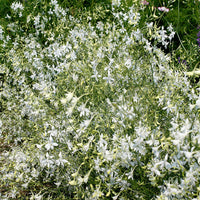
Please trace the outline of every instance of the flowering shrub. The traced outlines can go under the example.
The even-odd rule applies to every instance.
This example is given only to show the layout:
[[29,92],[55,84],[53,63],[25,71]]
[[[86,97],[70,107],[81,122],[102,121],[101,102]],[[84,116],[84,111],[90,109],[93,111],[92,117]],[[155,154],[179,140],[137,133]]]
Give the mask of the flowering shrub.
[[93,15],[87,11],[75,18],[68,13],[68,9],[64,9],[59,6],[56,0],[52,0],[49,4],[38,3],[41,9],[34,8],[24,20],[23,11],[24,7],[19,3],[13,3],[11,7],[13,11],[13,22],[6,27],[0,27],[1,52],[4,56],[1,61],[1,73],[5,74],[5,79],[1,95],[2,107],[0,125],[0,138],[6,148],[1,154],[0,183],[1,187],[0,194],[2,199],[75,199],[199,199],[199,194],[200,152],[199,145],[200,141],[199,116],[200,101],[199,90],[192,89],[185,73],[175,70],[171,57],[163,52],[157,45],[167,46],[174,34],[173,29],[170,25],[166,30],[162,27],[158,27],[152,22],[139,28],[140,14],[144,5],[134,4],[130,7],[122,7],[119,0],[112,1],[111,16],[107,18],[106,9],[98,5]]

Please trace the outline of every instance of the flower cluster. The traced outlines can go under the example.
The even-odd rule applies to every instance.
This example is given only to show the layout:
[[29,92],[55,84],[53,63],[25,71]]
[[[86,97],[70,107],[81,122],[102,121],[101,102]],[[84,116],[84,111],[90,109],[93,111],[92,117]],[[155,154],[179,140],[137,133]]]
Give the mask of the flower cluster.
[[[158,9],[160,11],[165,12],[169,12],[169,8],[163,6],[161,7],[156,7],[158,8],[154,7],[154,9]],[[145,0],[140,2],[142,3],[141,4],[145,5],[149,5],[149,2]]]
[[[24,21],[17,20],[7,25],[13,32],[8,32],[2,36],[3,44],[0,44],[5,57],[0,66],[6,76],[4,87],[0,94],[2,98],[2,107],[0,125],[0,135],[6,147],[4,151],[0,153],[0,184],[3,189],[0,192],[0,199],[131,199],[194,199],[199,195],[200,149],[199,91],[192,88],[185,74],[175,69],[170,55],[164,53],[158,46],[166,47],[174,34],[173,28],[158,27],[152,22],[140,28],[140,18],[143,5],[134,4],[128,8],[120,7],[121,0],[113,1],[112,6],[106,9],[98,5],[93,12],[86,11],[75,17],[71,15],[68,9],[61,8],[56,0],[52,0],[44,5],[40,0]],[[22,8],[17,4],[12,4],[13,9]],[[107,15],[107,9],[110,9],[109,15]],[[37,10],[38,4],[42,9]]]
[[11,8],[15,13],[19,15],[20,18],[22,15],[22,11],[24,10],[24,6],[19,2],[13,2],[11,6]]
[[158,7],[158,10],[161,11],[165,12],[169,12],[169,8],[163,7]]

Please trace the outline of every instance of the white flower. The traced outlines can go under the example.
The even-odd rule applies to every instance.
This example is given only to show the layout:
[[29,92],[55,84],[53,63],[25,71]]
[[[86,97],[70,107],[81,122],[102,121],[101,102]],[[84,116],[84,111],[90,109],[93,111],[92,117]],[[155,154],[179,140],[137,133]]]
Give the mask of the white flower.
[[92,198],[99,199],[99,197],[101,197],[105,194],[101,192],[100,189],[101,188],[97,188],[94,192],[92,196]]
[[13,189],[9,195],[9,197],[14,198],[15,198],[18,193],[16,190],[17,189]]
[[64,95],[67,96],[65,98],[61,98],[61,100],[60,100],[63,105],[64,105],[68,102],[70,102],[73,97],[73,93],[70,92]]
[[43,145],[42,143],[42,145],[36,144],[36,147],[39,149],[41,149]]
[[67,99],[65,98],[61,98],[61,100],[60,100],[63,105],[65,105],[67,103]]
[[74,82],[77,82],[79,77],[78,76],[78,75],[74,73],[72,76]]
[[121,3],[121,0],[112,0],[112,5],[117,6],[119,7]]
[[59,4],[58,3],[57,0],[51,0],[51,4],[55,6]]
[[168,31],[173,32],[173,28],[171,23],[167,29]]
[[146,23],[147,27],[148,28],[152,29],[153,27],[153,22],[149,23]]
[[91,77],[91,78],[95,78],[95,79],[98,83],[98,78],[102,77],[100,76],[102,75],[99,75],[97,70],[94,70],[94,72],[92,76]]
[[90,114],[90,110],[85,107],[85,104],[82,104],[82,105],[78,107],[78,111],[80,112],[80,117],[84,116],[88,116]]
[[171,24],[170,25],[167,29],[170,33],[169,38],[170,42],[171,41],[175,34],[175,31],[174,33],[173,28]]
[[157,166],[158,164],[161,170],[165,167],[166,169],[170,169],[171,167],[170,163],[166,160],[168,160],[168,154],[166,154],[165,157],[165,159],[161,161],[156,163]]
[[143,47],[148,51],[149,51],[150,54],[152,51],[151,43],[147,41],[145,46]]
[[96,28],[97,26],[97,30],[98,28],[101,32],[102,31],[104,30],[104,26],[103,22],[99,21],[97,24]]
[[42,200],[43,195],[40,195],[40,192],[39,194],[35,194],[35,196],[33,193],[30,199],[31,200]]
[[73,51],[71,53],[71,60],[73,60],[73,61],[77,58],[76,53],[77,52]]
[[43,167],[47,166],[49,169],[51,165],[52,166],[54,163],[52,159],[53,159],[53,156],[50,156],[47,152],[45,158],[44,156],[40,156],[40,163],[41,167]]
[[137,41],[141,40],[142,36],[143,36],[140,30],[138,29],[135,31],[133,31],[133,34],[136,40]]
[[103,77],[104,80],[106,80],[108,84],[112,84],[112,83],[114,80],[111,76],[110,70],[108,70],[108,76],[107,77]]
[[54,183],[57,187],[58,188],[61,184],[61,180],[60,182],[56,182]]
[[47,150],[54,149],[54,146],[58,146],[58,144],[54,142],[52,136],[50,136],[49,141],[45,146],[45,147]]
[[59,159],[55,161],[57,162],[55,163],[59,166],[62,165],[60,166],[64,166],[65,162],[66,163],[70,164],[68,161],[62,158],[62,154],[60,151],[59,155]]
[[34,167],[33,170],[31,172],[31,176],[35,178],[37,178],[39,175],[39,171],[37,171]]
[[90,118],[89,120],[84,120],[80,125],[83,129],[83,127],[86,128],[89,126],[89,125],[91,121]]
[[11,9],[13,9],[15,11],[19,9],[19,10],[23,10],[24,9],[23,5],[19,2],[14,2],[13,4],[12,2]]
[[37,83],[33,84],[33,88],[37,90],[44,91],[46,87],[46,82],[42,81],[39,83]]
[[69,93],[65,95],[68,102],[71,101],[72,97],[73,97],[73,93],[69,92]]
[[127,59],[125,63],[125,65],[129,70],[131,68],[132,64],[132,63],[131,59]]

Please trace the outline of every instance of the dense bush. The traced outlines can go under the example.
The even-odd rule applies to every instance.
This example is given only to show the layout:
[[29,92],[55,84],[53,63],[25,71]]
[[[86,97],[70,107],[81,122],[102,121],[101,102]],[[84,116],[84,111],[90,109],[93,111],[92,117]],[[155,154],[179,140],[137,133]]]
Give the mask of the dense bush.
[[[99,4],[74,16],[69,9],[60,7],[56,0],[49,2],[35,1],[35,6],[28,12],[22,3],[12,3],[11,8],[10,23],[6,26],[2,25],[0,31],[1,49],[1,72],[4,76],[3,88],[0,93],[1,97],[1,103],[0,138],[2,143],[0,157],[0,199],[161,199],[199,199],[200,129],[199,112],[200,104],[199,87],[192,87],[186,75],[186,71],[178,70],[176,62],[172,59],[171,54],[167,54],[161,49],[166,49],[172,40],[175,33],[171,25],[165,28],[154,21],[141,21],[146,6],[136,1],[124,3],[119,0],[113,0],[111,5]],[[198,50],[198,44],[193,48]]]

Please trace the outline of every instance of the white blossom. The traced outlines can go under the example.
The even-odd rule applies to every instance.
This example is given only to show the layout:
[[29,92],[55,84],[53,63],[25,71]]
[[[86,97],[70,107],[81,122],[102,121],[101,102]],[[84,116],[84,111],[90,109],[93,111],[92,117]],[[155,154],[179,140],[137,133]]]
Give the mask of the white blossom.
[[11,9],[13,9],[15,11],[19,10],[23,10],[24,9],[23,5],[19,2],[13,2],[11,5]]
[[58,145],[55,141],[54,143],[53,139],[51,135],[48,142],[45,146],[45,148],[48,150],[52,149],[53,150],[55,146],[59,146]]

